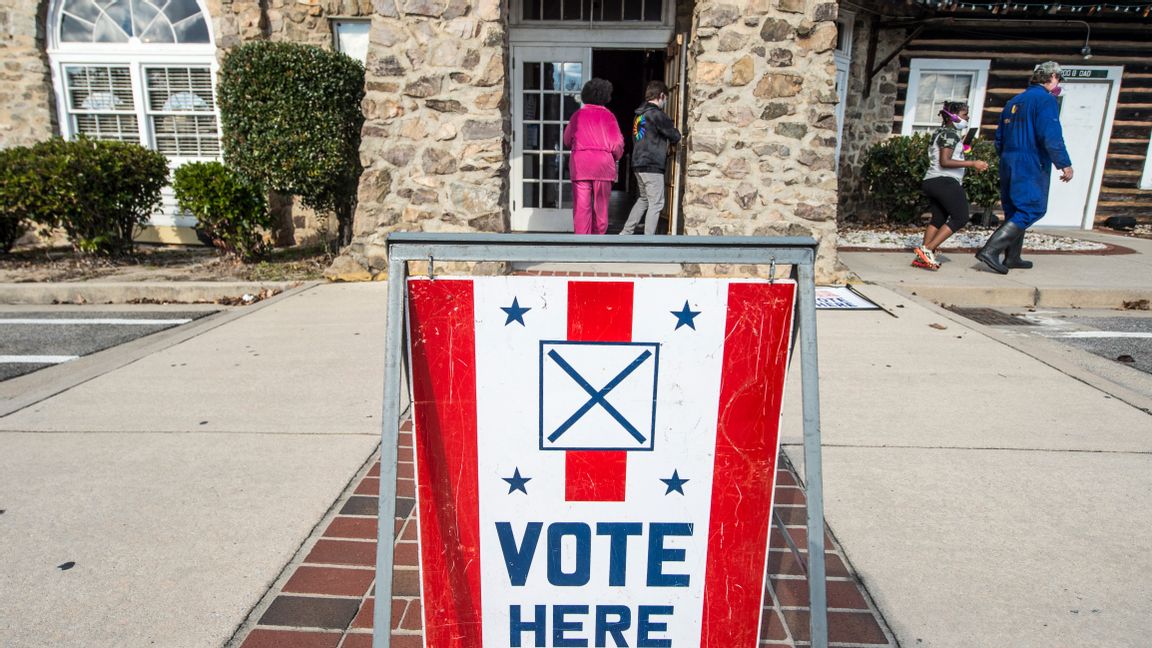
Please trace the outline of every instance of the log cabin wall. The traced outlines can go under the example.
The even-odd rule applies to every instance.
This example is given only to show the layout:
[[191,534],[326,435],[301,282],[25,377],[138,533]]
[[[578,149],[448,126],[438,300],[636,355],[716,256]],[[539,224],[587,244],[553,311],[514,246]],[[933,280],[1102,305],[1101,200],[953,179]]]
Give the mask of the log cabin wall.
[[[1152,222],[1152,190],[1139,188],[1149,152],[1149,140],[1152,135],[1152,27],[1149,23],[1091,22],[1090,44],[1093,57],[1086,61],[1080,54],[1087,32],[1084,24],[1070,21],[958,21],[951,22],[929,22],[901,53],[892,133],[901,133],[911,58],[983,59],[990,60],[980,137],[993,138],[999,116],[1007,101],[1027,87],[1032,69],[1039,62],[1054,60],[1064,65],[1091,66],[1120,66],[1124,68],[1095,217],[1097,224],[1111,216],[1133,216],[1146,223]],[[1086,165],[1073,161],[1077,171]]]

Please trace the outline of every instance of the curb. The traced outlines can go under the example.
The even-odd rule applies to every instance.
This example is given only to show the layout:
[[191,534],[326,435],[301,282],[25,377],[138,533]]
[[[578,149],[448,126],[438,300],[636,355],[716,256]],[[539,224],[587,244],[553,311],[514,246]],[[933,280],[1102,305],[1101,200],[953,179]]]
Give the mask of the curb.
[[936,303],[966,307],[1013,307],[1119,309],[1125,309],[1125,302],[1144,300],[1152,301],[1152,289],[1111,289],[1072,287],[1053,287],[1049,288],[1000,286],[996,287],[961,286],[920,286],[912,287],[873,282],[868,282],[891,289],[900,293],[925,299]]
[[217,303],[241,300],[245,295],[275,294],[289,290],[308,282],[293,281],[245,282],[172,282],[83,282],[61,283],[0,283],[0,304],[12,305],[94,304],[160,303]]

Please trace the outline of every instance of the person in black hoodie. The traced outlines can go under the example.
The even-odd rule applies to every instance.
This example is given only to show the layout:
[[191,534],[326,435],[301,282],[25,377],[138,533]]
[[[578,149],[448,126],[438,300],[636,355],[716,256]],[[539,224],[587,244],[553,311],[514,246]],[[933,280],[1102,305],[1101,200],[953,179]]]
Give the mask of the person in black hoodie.
[[648,235],[655,234],[664,203],[664,176],[669,145],[680,141],[681,135],[663,109],[667,100],[667,87],[663,81],[655,80],[648,83],[645,90],[645,103],[636,109],[633,124],[633,149],[631,163],[637,181],[638,197],[621,232],[625,235],[632,235],[641,218],[644,217],[644,233]]

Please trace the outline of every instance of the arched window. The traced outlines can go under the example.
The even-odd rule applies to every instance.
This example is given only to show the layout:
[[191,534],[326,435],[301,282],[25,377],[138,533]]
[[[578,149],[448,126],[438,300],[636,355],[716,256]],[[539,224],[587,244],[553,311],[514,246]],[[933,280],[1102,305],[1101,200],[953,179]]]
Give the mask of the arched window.
[[[219,124],[215,96],[216,52],[210,26],[212,21],[199,0],[54,0],[49,15],[49,51],[63,136],[138,142],[171,158],[173,167],[194,159],[215,159],[221,156]],[[167,194],[165,208],[153,223],[190,225],[186,218],[179,217]]]

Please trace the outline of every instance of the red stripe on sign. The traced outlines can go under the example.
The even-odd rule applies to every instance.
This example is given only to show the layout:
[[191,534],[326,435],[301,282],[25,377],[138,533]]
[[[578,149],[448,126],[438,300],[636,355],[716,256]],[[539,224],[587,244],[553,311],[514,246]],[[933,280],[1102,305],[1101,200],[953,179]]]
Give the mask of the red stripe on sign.
[[478,467],[473,286],[471,280],[410,280],[409,287],[417,488],[423,595],[424,631],[428,646],[439,648],[476,648],[482,646],[478,484]]
[[[568,282],[568,341],[630,342],[632,338],[633,302],[634,284],[630,282]],[[565,501],[600,501],[617,502],[624,501],[626,486],[627,451],[566,451]]]
[[570,450],[565,452],[565,501],[598,501],[621,502],[625,500],[626,483],[627,451],[574,451]]
[[734,283],[729,286],[724,350],[722,364],[716,450],[703,607],[701,648],[751,648],[758,644],[767,547],[778,446],[781,402],[790,341],[795,284]]

